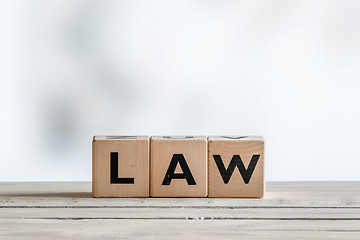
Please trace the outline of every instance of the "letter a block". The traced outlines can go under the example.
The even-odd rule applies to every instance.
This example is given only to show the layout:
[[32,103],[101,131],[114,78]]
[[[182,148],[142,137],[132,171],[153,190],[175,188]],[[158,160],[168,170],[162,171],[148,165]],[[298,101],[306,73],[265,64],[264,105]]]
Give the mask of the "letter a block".
[[150,138],[146,136],[95,136],[93,140],[92,150],[93,166],[93,170],[92,191],[93,197],[149,197],[149,161]]
[[207,197],[207,138],[203,136],[154,136],[151,140],[151,177],[150,194],[154,197]]
[[208,139],[209,145],[208,147],[209,153],[208,157],[209,161],[209,197],[263,197],[264,191],[264,140],[262,137],[254,136],[210,136]]

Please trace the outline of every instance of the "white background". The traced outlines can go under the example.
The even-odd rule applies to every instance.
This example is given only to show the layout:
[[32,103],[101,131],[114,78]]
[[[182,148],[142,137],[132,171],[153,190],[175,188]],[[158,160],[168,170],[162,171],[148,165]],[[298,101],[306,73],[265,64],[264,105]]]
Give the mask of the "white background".
[[360,180],[359,168],[360,98],[360,1],[196,1],[87,1],[47,1],[4,1],[0,2],[0,105],[1,109],[0,128],[0,181],[91,180],[91,140],[93,135],[100,134],[127,135],[131,134],[164,135],[179,134],[198,135],[235,134],[264,136],[266,140],[266,180]]

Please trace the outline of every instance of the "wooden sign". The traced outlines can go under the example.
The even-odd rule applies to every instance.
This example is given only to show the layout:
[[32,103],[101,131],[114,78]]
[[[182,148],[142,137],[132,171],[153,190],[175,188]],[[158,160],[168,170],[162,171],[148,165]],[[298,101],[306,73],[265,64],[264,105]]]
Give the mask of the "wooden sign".
[[220,197],[263,197],[264,193],[264,139],[259,136],[212,136],[208,137],[202,136],[153,136],[150,140],[149,136],[95,136],[93,140],[93,197],[100,197]]

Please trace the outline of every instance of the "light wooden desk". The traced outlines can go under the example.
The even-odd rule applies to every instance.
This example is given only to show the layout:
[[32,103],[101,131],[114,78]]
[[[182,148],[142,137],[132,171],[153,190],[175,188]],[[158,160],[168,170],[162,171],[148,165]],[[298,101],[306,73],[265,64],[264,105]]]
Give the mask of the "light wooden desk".
[[13,183],[0,183],[0,239],[179,239],[183,240],[192,239],[277,239],[281,238],[292,239],[360,239],[360,182],[267,182],[265,198],[261,199],[177,198],[171,198],[97,199],[91,198],[91,182],[59,182]]

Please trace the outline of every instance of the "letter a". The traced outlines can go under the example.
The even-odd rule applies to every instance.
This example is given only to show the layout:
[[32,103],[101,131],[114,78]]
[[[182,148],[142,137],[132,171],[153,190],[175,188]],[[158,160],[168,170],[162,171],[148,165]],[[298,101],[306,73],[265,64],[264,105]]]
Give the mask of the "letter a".
[[[189,168],[183,155],[184,154],[174,154],[172,158],[169,166],[163,181],[161,185],[170,185],[172,179],[186,179],[188,185],[196,185],[195,181]],[[175,173],[176,168],[178,162],[183,171],[183,173]]]

